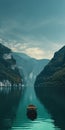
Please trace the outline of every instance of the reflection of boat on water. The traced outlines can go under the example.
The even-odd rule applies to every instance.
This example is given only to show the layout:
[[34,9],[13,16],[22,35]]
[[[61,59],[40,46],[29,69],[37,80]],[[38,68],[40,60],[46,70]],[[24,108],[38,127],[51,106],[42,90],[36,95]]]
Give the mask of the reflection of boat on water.
[[37,110],[36,106],[35,106],[31,104],[27,107],[27,117],[31,120],[35,120],[37,117]]

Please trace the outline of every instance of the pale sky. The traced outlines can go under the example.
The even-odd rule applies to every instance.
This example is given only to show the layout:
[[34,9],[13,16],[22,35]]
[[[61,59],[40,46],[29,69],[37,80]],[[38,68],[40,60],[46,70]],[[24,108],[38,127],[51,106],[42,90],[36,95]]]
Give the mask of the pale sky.
[[59,50],[61,47],[65,45],[65,0],[0,0],[0,42],[11,48],[13,51],[22,52],[23,52],[33,57],[38,59],[47,58],[52,58],[55,51]]

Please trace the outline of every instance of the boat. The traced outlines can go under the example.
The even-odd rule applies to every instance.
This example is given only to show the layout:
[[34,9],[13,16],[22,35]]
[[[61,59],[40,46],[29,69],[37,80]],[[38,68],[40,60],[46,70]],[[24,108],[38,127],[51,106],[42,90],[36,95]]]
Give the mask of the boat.
[[37,117],[37,107],[35,105],[31,104],[27,106],[27,117],[31,120],[35,120]]

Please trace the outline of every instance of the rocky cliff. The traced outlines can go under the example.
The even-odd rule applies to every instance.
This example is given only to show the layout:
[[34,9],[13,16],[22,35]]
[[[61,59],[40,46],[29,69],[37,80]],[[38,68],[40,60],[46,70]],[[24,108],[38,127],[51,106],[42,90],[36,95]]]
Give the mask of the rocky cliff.
[[55,53],[53,58],[51,60],[46,66],[42,72],[38,75],[35,83],[35,86],[41,87],[45,88],[43,87],[55,87],[53,86],[57,87],[55,86],[60,87],[58,86],[63,87],[65,86],[65,45],[64,47],[59,50],[59,51]]
[[10,86],[15,84],[18,85],[22,83],[22,79],[20,75],[19,71],[16,65],[16,61],[13,57],[12,55],[12,51],[11,50],[0,43],[0,86]]

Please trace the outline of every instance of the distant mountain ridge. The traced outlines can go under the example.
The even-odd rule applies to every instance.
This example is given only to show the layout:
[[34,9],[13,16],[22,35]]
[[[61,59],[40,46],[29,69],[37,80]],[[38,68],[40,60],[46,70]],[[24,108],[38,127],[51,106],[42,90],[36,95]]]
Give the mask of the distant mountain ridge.
[[16,60],[13,58],[11,49],[10,49],[7,47],[6,47],[0,43],[0,86],[1,86],[5,84],[6,85],[10,85],[22,83],[22,80],[18,69],[16,65]]
[[16,52],[12,52],[15,54],[25,59],[31,59],[31,57],[26,54],[21,52],[22,53]]
[[32,76],[32,79],[29,80],[31,80],[35,78],[36,78],[36,77],[42,70],[42,69],[49,61],[50,60],[46,59],[39,60],[32,58],[29,56],[23,53],[15,53],[14,51],[13,56],[16,60],[18,62],[16,62],[20,72],[20,75],[23,71],[24,77],[27,81],[28,78]]

